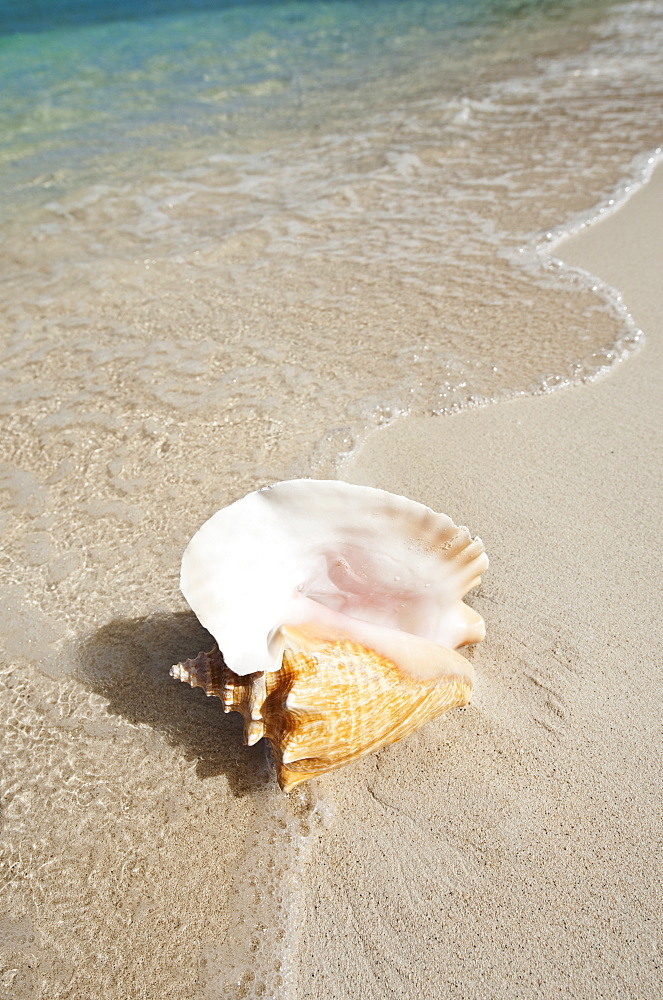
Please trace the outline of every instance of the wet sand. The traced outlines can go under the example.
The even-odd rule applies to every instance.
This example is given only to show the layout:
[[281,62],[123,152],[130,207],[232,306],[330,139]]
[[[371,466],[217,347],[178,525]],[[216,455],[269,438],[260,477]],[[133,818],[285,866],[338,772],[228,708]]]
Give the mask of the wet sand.
[[[84,415],[28,411],[18,383],[30,375],[38,391],[45,386],[42,362],[17,367],[13,462],[0,481],[6,496],[7,570],[0,586],[7,628],[0,709],[3,796],[0,806],[0,994],[18,998],[251,998],[518,997],[657,997],[656,934],[661,922],[654,882],[660,789],[656,660],[661,636],[658,604],[661,332],[660,244],[663,179],[660,171],[624,208],[566,243],[559,252],[617,286],[648,338],[643,350],[599,382],[431,420],[407,419],[370,438],[342,477],[405,493],[451,515],[484,538],[493,564],[472,601],[488,622],[487,641],[471,652],[479,677],[473,705],[426,726],[414,737],[320,780],[300,797],[283,797],[271,784],[263,749],[242,747],[238,716],[223,717],[218,704],[168,677],[169,665],[211,643],[177,593],[177,565],[190,532],[224,502],[242,492],[240,474],[209,458],[210,429],[146,403],[133,419],[131,384],[104,375],[101,358],[71,346],[70,355],[107,402]],[[68,370],[59,340],[46,384],[58,386]],[[67,295],[33,307],[59,314],[78,291],[64,279]],[[172,410],[174,389],[162,380],[156,387]],[[228,994],[227,981],[248,976],[244,987]],[[147,357],[146,379],[161,362]]]
[[659,933],[663,922],[658,878],[661,834],[660,697],[661,610],[657,582],[660,574],[663,324],[660,235],[663,224],[663,169],[659,166],[650,182],[616,212],[559,245],[557,252],[567,263],[587,269],[619,289],[647,340],[641,351],[601,381],[539,397],[521,398],[439,419],[406,419],[372,436],[344,471],[344,478],[408,495],[448,514],[484,539],[492,565],[471,602],[487,620],[487,640],[475,649],[476,692],[472,705],[431,724],[412,739],[370,758],[333,779],[338,813],[332,832],[319,843],[309,878],[315,889],[304,955],[311,984],[304,997],[495,997],[652,998],[660,995]]

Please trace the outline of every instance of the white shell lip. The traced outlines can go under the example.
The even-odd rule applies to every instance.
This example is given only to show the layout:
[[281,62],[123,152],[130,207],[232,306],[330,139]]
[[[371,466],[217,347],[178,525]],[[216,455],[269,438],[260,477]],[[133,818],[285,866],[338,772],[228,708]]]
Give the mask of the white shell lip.
[[319,610],[321,622],[364,623],[384,637],[385,631],[394,630],[453,648],[483,636],[468,640],[458,606],[467,592],[478,583],[489,562],[481,543],[449,518],[411,499],[374,488],[332,480],[301,479],[281,482],[251,493],[214,514],[192,538],[182,558],[181,591],[200,621],[216,639],[231,670],[240,675],[280,669],[283,649],[281,626],[309,621],[314,625]]

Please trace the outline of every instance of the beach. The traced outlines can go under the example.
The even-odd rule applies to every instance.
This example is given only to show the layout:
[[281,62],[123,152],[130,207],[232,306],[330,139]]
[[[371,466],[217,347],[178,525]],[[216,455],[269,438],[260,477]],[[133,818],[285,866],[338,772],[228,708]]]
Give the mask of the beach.
[[[487,640],[475,649],[476,691],[471,707],[445,718],[417,739],[363,763],[362,783],[344,773],[346,797],[355,801],[351,822],[345,805],[333,841],[322,844],[315,913],[327,913],[332,897],[340,898],[351,932],[341,937],[315,921],[314,933],[323,933],[330,964],[315,963],[317,977],[343,969],[343,987],[332,995],[394,996],[400,982],[438,997],[656,997],[660,986],[660,712],[661,618],[654,581],[660,568],[661,368],[663,360],[660,226],[663,219],[663,171],[659,168],[651,182],[616,213],[560,244],[555,251],[569,264],[586,269],[618,289],[648,339],[638,354],[600,382],[457,414],[447,420],[410,419],[373,435],[344,473],[350,480],[410,495],[482,533],[492,564],[471,604],[487,619]],[[364,816],[361,861],[355,847],[357,814]],[[311,936],[309,955],[320,955]],[[325,996],[324,985],[306,995]]]
[[[13,860],[4,896],[17,900],[3,915],[3,947],[8,998],[40,996],[38,981],[49,982],[49,996],[113,995],[215,997],[229,954],[223,923],[257,911],[288,926],[287,914],[269,895],[257,904],[245,888],[228,897],[226,886],[264,872],[270,858],[303,926],[292,932],[290,997],[402,996],[465,997],[656,997],[659,986],[660,699],[658,693],[661,627],[655,579],[660,566],[661,348],[660,228],[663,205],[662,169],[616,212],[559,245],[559,255],[619,289],[647,339],[636,355],[597,382],[436,418],[408,418],[374,434],[341,473],[347,480],[401,492],[449,514],[483,536],[492,567],[469,602],[486,618],[487,638],[471,652],[477,679],[472,705],[445,716],[400,744],[320,779],[309,798],[285,807],[265,785],[269,768],[258,748],[242,748],[236,719],[163,678],[165,665],[208,639],[188,613],[115,621],[86,641],[79,675],[93,690],[86,712],[67,713],[54,683],[25,682],[18,670],[4,677],[21,708],[12,739],[21,774],[33,768],[36,786],[20,790],[26,811],[52,799],[28,857]],[[58,931],[42,908],[45,899],[68,919]],[[304,835],[297,825],[303,812],[319,818]],[[63,759],[56,744],[64,732],[70,748]],[[130,786],[117,787],[116,772],[132,776]],[[104,740],[104,759],[93,753],[98,740]],[[242,930],[230,941],[242,953]],[[304,861],[306,888],[295,876]],[[19,877],[36,872],[24,890]],[[156,977],[169,978],[155,993]],[[69,958],[57,952],[65,940]]]
[[[660,4],[533,1],[228,3],[54,2],[52,10],[0,0],[0,532],[0,998],[15,1000],[276,1000],[543,998],[654,1000],[660,993],[660,611],[661,334],[663,27]],[[467,602],[486,619],[486,640],[463,651],[476,668],[474,698],[401,742],[282,794],[265,743],[243,746],[241,717],[168,675],[172,665],[213,645],[179,591],[180,560],[190,537],[216,510],[256,489],[296,477],[338,479],[397,492],[445,513],[485,542],[491,566]]]

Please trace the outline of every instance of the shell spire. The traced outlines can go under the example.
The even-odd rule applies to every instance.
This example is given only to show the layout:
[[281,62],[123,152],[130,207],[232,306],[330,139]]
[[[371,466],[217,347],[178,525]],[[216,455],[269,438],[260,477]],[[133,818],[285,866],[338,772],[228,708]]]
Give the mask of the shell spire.
[[479,582],[488,562],[482,542],[444,516],[408,499],[369,488],[340,483],[298,480],[252,494],[216,514],[192,539],[182,563],[182,589],[197,615],[222,646],[172,667],[171,675],[221,699],[225,712],[239,711],[244,719],[244,739],[249,746],[265,735],[272,745],[280,785],[284,790],[404,738],[432,718],[469,701],[473,684],[473,667],[455,648],[482,640],[486,631],[481,616],[462,602],[463,597]]
[[187,683],[194,688],[201,688],[207,695],[219,698],[223,704],[224,712],[238,711],[244,717],[244,741],[246,745],[252,746],[265,735],[265,727],[261,712],[266,696],[265,676],[263,671],[239,677],[227,667],[217,644],[211,651],[198,653],[197,657],[178,663],[171,668],[170,673],[172,677]]

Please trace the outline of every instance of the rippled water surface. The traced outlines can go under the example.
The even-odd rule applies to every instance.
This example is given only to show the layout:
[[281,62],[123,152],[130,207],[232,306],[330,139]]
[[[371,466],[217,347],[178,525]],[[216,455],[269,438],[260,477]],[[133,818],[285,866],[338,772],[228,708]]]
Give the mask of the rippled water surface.
[[[336,463],[368,429],[406,412],[434,413],[592,378],[638,347],[638,336],[618,300],[587,277],[564,270],[546,250],[560,225],[577,225],[599,205],[607,209],[645,175],[661,137],[663,13],[659,3],[432,2],[149,3],[0,3],[1,406],[2,578],[4,789],[0,819],[6,862],[0,909],[4,986],[20,997],[137,996],[221,996],[224,939],[244,958],[236,935],[223,936],[243,906],[237,864],[255,873],[276,856],[254,846],[261,825],[290,831],[282,884],[303,907],[300,846],[292,815],[264,799],[265,760],[239,745],[238,729],[212,706],[167,678],[168,665],[206,642],[176,590],[179,559],[188,537],[213,510],[249,490],[292,475],[334,475]],[[264,971],[263,982],[294,981],[294,958],[286,969]],[[278,954],[280,902],[263,956]],[[205,935],[211,912],[219,926],[218,942]]]

